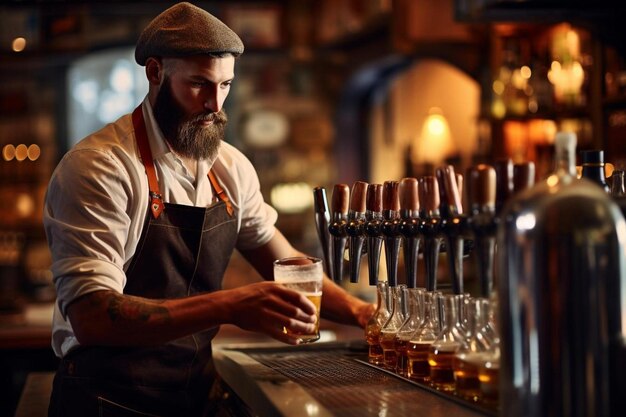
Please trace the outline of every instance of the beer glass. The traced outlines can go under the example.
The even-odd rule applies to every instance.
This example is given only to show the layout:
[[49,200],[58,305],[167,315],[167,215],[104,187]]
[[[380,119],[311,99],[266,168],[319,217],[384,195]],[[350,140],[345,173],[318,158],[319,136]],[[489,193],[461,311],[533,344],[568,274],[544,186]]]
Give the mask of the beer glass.
[[440,391],[451,392],[455,391],[455,383],[453,365],[453,360],[457,352],[466,347],[465,336],[459,330],[457,323],[459,319],[458,315],[459,297],[464,297],[461,295],[452,295],[448,294],[443,297],[444,305],[442,322],[443,326],[441,331],[430,347],[428,355],[428,360],[430,368],[430,381],[432,386]]
[[297,338],[300,343],[308,343],[316,341],[320,338],[319,331],[319,323],[322,293],[323,277],[323,265],[321,259],[312,257],[292,257],[281,259],[274,261],[274,278],[275,282],[302,293],[316,306],[316,319],[314,332],[310,334],[293,333],[283,327],[283,331]]
[[440,296],[437,292],[427,291],[423,293],[423,311],[424,313],[423,320],[417,328],[415,332],[411,337],[407,349],[407,357],[408,361],[407,368],[407,376],[413,380],[430,383],[430,366],[428,360],[428,355],[432,343],[436,340],[440,330],[439,327],[438,307],[434,298],[435,295]]

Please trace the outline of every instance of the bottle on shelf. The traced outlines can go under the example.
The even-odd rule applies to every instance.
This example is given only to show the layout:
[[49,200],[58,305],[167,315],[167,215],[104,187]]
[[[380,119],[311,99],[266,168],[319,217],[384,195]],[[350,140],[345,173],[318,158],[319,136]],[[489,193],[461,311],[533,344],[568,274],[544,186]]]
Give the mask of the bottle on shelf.
[[494,116],[524,116],[528,111],[528,96],[526,91],[527,79],[522,73],[523,69],[529,68],[523,64],[520,50],[521,46],[519,40],[511,37],[504,40],[503,57],[495,82],[496,85],[501,85],[501,88],[496,88],[495,94],[502,102],[504,114],[501,113],[497,106],[492,108],[495,112]]
[[621,170],[614,170],[611,179],[611,197],[617,198],[626,197],[625,171]]
[[610,194],[613,200],[617,203],[625,217],[626,215],[626,175],[625,171],[621,170],[614,170],[611,179],[611,190]]
[[548,114],[553,108],[553,89],[548,79],[548,67],[550,60],[547,51],[546,50],[539,52],[539,51],[532,53],[530,69],[530,77],[528,81],[528,91],[529,95],[528,102],[528,110],[530,114]]
[[605,192],[610,193],[610,188],[606,180],[605,171],[604,150],[589,150],[581,152],[582,168],[582,177],[590,180],[598,184]]

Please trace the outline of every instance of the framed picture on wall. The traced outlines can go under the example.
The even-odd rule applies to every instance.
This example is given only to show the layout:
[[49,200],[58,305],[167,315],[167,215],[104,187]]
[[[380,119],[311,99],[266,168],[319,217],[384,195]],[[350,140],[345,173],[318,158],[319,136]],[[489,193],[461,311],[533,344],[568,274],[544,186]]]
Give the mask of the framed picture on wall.
[[283,25],[283,11],[281,7],[276,5],[265,5],[242,4],[238,5],[226,6],[224,10],[224,20],[227,25],[240,36],[246,48],[278,48],[284,46]]

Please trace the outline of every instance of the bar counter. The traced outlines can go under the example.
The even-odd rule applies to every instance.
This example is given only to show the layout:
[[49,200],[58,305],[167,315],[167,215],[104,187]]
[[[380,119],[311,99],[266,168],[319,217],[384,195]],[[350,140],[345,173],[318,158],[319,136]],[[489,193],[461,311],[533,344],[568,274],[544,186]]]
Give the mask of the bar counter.
[[[214,341],[214,357],[215,365],[224,382],[239,398],[251,415],[262,417],[352,417],[391,417],[395,416],[448,417],[460,417],[497,416],[496,411],[471,404],[450,395],[440,393],[431,388],[405,379],[367,363],[367,350],[362,329],[322,320],[322,337],[320,341],[308,345],[294,346],[285,345],[257,333],[247,332],[230,325],[224,325]],[[30,381],[24,388],[16,415],[39,415],[24,412],[36,404],[44,416],[49,397],[53,373],[51,368],[43,372],[30,372],[28,377]],[[14,347],[15,337],[11,335],[3,339],[3,343],[9,341],[5,348]],[[19,338],[20,351],[24,352],[24,341]],[[50,310],[42,307],[34,310],[45,312]],[[28,337],[26,344],[32,345],[32,337]],[[49,352],[49,334],[45,344]],[[20,395],[19,391],[14,393],[15,401]]]
[[363,340],[348,341],[318,342],[307,345],[293,346],[266,344],[217,345],[214,352],[215,365],[222,378],[253,413],[261,417],[295,416],[340,417],[396,416],[453,417],[497,416],[497,411],[464,401],[449,394],[440,393],[429,387],[413,382],[367,363],[367,346]]

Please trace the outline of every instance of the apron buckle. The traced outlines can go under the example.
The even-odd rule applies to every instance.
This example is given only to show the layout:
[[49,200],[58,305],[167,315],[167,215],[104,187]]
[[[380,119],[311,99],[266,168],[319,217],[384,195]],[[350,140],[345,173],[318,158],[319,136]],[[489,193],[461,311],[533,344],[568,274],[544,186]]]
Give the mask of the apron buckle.
[[155,219],[159,217],[162,212],[164,207],[163,203],[162,196],[161,194],[156,192],[150,191],[151,202],[150,207],[152,214]]

